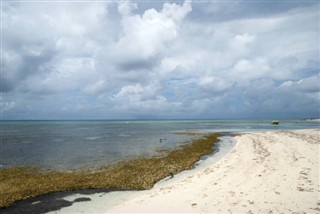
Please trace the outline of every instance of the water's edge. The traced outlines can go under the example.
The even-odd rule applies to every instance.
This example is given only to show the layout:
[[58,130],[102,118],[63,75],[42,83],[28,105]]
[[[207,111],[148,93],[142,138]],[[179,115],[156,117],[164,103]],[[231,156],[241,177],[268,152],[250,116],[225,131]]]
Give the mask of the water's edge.
[[[10,207],[3,210],[3,213],[24,213],[46,213],[50,212],[54,213],[59,212],[64,213],[74,212],[77,210],[83,212],[89,212],[93,210],[96,212],[103,212],[109,207],[115,206],[136,196],[142,192],[135,190],[99,189],[93,190],[89,189],[87,190],[68,191],[53,193],[51,193],[33,198],[24,200],[16,203]],[[202,156],[199,161],[194,164],[195,168],[193,169],[183,171],[178,174],[172,179],[170,177],[164,178],[156,183],[155,186],[160,185],[165,185],[167,181],[174,182],[174,179],[178,179],[187,173],[191,173],[195,170],[197,170],[202,167],[216,163],[222,158],[237,144],[231,136],[222,136],[213,146],[214,150],[211,154]],[[78,203],[80,202],[91,202],[89,203]]]
[[[28,213],[32,212],[39,213],[48,212],[51,210],[58,210],[63,207],[70,206],[74,203],[84,201],[88,201],[92,199],[83,196],[90,194],[90,195],[94,194],[105,194],[111,191],[114,191],[118,189],[104,189],[99,188],[98,190],[91,190],[69,191],[65,191],[58,193],[51,193],[41,196],[32,198],[17,202],[10,207],[2,210],[2,212],[8,213],[23,211],[28,210]],[[77,197],[73,201],[62,199],[76,194],[81,195],[81,198]],[[200,160],[194,165],[202,165],[199,163],[205,161],[202,159],[207,159],[208,156],[202,157],[199,154]],[[216,142],[216,137],[212,138],[213,136],[212,134],[211,138],[205,138],[211,141],[211,149],[213,142]],[[185,156],[191,155],[189,154],[194,152],[190,150],[183,150],[183,152],[187,152]],[[181,168],[177,173],[182,171],[188,168]],[[116,193],[124,193],[123,189],[126,189],[121,187],[122,191]],[[197,141],[197,140],[192,142],[192,146]],[[198,147],[191,147],[194,149],[198,149]],[[215,149],[218,149],[217,145]],[[173,153],[176,151],[174,149]],[[203,152],[208,154],[208,152]],[[179,155],[181,156],[181,152]],[[212,153],[212,148],[211,151]],[[169,153],[170,154],[173,152]],[[163,179],[163,174],[162,177]]]

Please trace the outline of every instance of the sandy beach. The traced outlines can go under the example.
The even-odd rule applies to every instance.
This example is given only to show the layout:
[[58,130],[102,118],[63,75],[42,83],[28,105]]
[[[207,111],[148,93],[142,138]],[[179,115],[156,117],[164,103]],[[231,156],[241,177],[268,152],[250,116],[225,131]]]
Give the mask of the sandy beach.
[[172,179],[167,179],[159,183],[151,190],[141,192],[124,202],[106,209],[106,213],[159,213],[163,212],[170,213],[240,213],[320,213],[319,161],[320,139],[320,129],[315,130],[276,131],[245,133],[235,137],[237,144],[233,149],[216,164],[200,166],[195,170],[183,173]]

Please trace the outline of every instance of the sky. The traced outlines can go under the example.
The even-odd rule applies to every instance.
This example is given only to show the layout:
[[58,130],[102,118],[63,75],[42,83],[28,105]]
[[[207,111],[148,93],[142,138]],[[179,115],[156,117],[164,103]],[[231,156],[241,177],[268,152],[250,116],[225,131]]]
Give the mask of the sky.
[[179,1],[20,1],[3,0],[1,7],[1,119],[190,119],[257,118],[320,118],[320,59],[319,55],[320,43],[320,3],[315,1]]

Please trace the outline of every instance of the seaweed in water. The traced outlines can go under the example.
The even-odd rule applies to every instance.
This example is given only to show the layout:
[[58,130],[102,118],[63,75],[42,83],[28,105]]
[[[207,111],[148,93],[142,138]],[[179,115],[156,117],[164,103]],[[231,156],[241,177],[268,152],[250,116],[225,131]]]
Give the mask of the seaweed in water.
[[193,167],[195,162],[199,160],[201,156],[212,153],[213,151],[213,144],[218,141],[219,134],[213,133],[194,140],[189,144],[184,145],[175,150],[169,152],[165,155],[160,157],[142,158],[118,164],[114,166],[104,167],[96,171],[84,170],[68,172],[46,171],[37,168],[17,167],[4,169],[0,171],[0,208],[8,207],[15,202],[37,196],[55,192],[89,189],[120,189],[143,190],[152,188],[156,182],[168,176],[173,175],[182,171]]

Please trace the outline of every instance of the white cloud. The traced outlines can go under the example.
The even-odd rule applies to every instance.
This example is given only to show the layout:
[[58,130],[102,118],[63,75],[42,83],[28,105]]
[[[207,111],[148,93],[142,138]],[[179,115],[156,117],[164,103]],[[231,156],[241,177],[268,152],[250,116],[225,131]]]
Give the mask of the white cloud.
[[140,114],[147,113],[150,111],[157,112],[163,112],[164,110],[168,110],[169,106],[167,99],[163,96],[157,94],[157,89],[150,85],[150,86],[143,87],[139,84],[134,84],[136,85],[131,85],[125,86],[115,95],[111,98],[112,102],[116,104],[117,108],[117,112],[131,112],[133,111]]
[[165,16],[172,18],[176,22],[180,22],[191,10],[192,12],[191,2],[187,0],[187,1],[184,2],[182,6],[178,5],[174,3],[172,4],[168,3],[164,3],[163,7],[162,12]]
[[178,33],[178,27],[179,23],[191,10],[190,3],[185,3],[181,6],[174,4],[169,4],[165,3],[163,9],[163,10],[159,12],[154,9],[147,10],[141,15],[133,15],[126,13],[122,14],[123,35],[120,39],[115,48],[116,57],[121,61],[132,60],[132,61],[139,60],[146,60],[159,54],[167,44],[175,39]]
[[320,74],[316,76],[309,77],[298,82],[298,88],[305,92],[320,92]]
[[270,72],[271,73],[276,71],[272,71],[268,61],[268,59],[260,57],[249,60],[247,59],[241,59],[234,64],[233,69],[230,73],[233,78],[236,81],[240,83],[242,82],[246,82],[255,79],[270,76]]
[[[230,3],[216,2],[192,2],[187,1],[182,4],[151,2],[147,4],[142,2],[122,1],[124,2],[40,3],[3,3],[3,75],[2,87],[7,107],[6,114],[11,116],[24,106],[30,106],[23,111],[30,112],[30,117],[41,111],[44,115],[68,115],[89,115],[100,114],[108,117],[125,115],[132,118],[136,115],[159,115],[165,117],[185,117],[233,115],[251,114],[258,116],[263,112],[305,112],[303,106],[308,105],[308,112],[319,113],[319,66],[319,35],[318,26],[319,14],[315,7],[291,2],[279,8],[270,4],[237,2]],[[49,102],[48,95],[54,97],[60,105]],[[295,104],[290,104],[290,99],[296,100]],[[267,11],[263,7],[269,7]]]
[[99,81],[97,72],[94,67],[95,65],[94,61],[90,58],[65,58],[57,64],[56,62],[53,70],[48,67],[44,67],[43,72],[35,76],[30,76],[18,87],[22,90],[26,89],[31,92],[38,93],[62,93],[68,91],[73,91],[75,90],[82,91],[85,85],[91,84],[95,81]]
[[320,90],[320,79],[319,74],[317,75],[295,81],[291,81],[291,80],[283,82],[278,88],[282,91],[288,92],[291,91],[297,93],[297,92],[302,93],[318,93]]
[[9,110],[13,108],[16,104],[14,101],[4,102],[1,101],[0,104],[1,108],[1,112],[4,112]]
[[253,42],[255,40],[255,36],[253,35],[248,34],[244,33],[246,34],[239,34],[234,37],[235,41],[239,42],[241,44],[245,44]]
[[210,76],[208,77],[202,77],[199,82],[200,87],[205,91],[207,92],[211,92],[212,94],[225,92],[230,87],[232,86],[232,83],[224,79],[217,77]]
[[138,8],[137,4],[136,3],[126,2],[119,2],[118,5],[118,10],[121,15],[124,16],[130,15],[134,10]]

